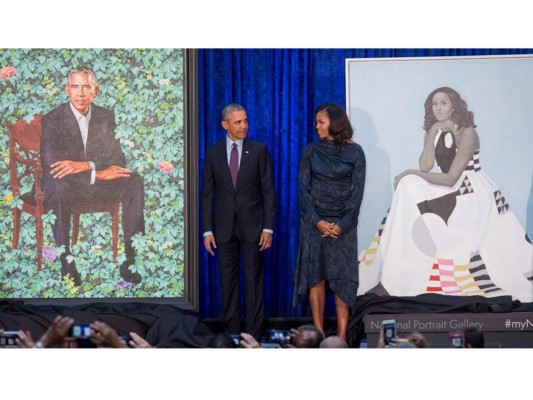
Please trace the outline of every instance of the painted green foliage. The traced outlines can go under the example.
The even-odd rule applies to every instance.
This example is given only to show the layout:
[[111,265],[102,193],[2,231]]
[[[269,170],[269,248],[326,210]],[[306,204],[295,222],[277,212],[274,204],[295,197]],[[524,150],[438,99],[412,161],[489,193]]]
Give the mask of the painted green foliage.
[[[182,297],[184,292],[184,162],[183,55],[180,49],[0,49],[0,298],[105,298],[128,297]],[[67,100],[64,88],[69,70],[80,65],[87,66],[95,70],[101,91],[93,103],[114,110],[117,127],[115,133],[121,144],[127,160],[127,166],[140,174],[144,181],[146,234],[133,237],[137,255],[136,269],[142,276],[144,281],[132,288],[120,281],[118,265],[125,260],[121,229],[117,264],[113,262],[110,216],[105,214],[90,214],[81,217],[79,243],[71,248],[83,281],[82,287],[75,287],[70,279],[61,280],[59,260],[54,260],[62,249],[56,249],[50,225],[55,217],[50,211],[45,217],[43,264],[41,271],[37,272],[37,261],[34,217],[22,212],[21,232],[18,249],[12,250],[13,207],[20,206],[20,199],[13,197],[10,185],[7,121],[14,122],[20,117],[30,121],[36,113],[46,113]],[[22,188],[22,193],[32,189],[29,180]]]

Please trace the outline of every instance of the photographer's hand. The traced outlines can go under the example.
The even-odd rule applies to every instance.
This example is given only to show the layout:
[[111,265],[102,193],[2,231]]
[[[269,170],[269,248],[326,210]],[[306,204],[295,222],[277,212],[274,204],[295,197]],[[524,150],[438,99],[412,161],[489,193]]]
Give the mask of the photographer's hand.
[[58,315],[54,320],[45,333],[41,337],[39,340],[41,342],[43,347],[47,348],[55,344],[62,342],[65,337],[69,335],[70,329],[74,323],[74,319],[70,317]]
[[134,332],[130,332],[130,336],[132,340],[129,341],[129,345],[133,348],[152,348],[152,347],[145,339],[141,338],[138,334]]
[[241,338],[240,343],[241,347],[246,348],[261,348],[261,346],[259,342],[251,335],[247,333],[241,333],[240,336]]
[[304,339],[302,333],[297,329],[291,328],[290,332],[291,340],[292,344],[288,344],[283,347],[287,348],[307,348],[307,344]]
[[96,321],[90,325],[92,331],[91,336],[91,340],[97,347],[126,348],[128,347],[126,343],[121,339],[114,329],[105,323],[100,321]]
[[380,329],[379,338],[377,343],[376,348],[385,348],[386,346],[385,347],[384,334],[382,326]]
[[30,332],[28,331],[19,330],[18,333],[18,337],[14,339],[17,346],[17,347],[22,348],[34,348],[35,346],[35,342],[34,342]]

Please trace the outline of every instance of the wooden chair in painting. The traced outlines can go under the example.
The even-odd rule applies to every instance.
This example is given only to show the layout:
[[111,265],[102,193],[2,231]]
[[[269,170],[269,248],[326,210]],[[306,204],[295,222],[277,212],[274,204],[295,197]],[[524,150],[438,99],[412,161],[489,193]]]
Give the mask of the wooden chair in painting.
[[[26,123],[23,119],[19,119],[15,124],[8,123],[9,141],[9,152],[10,180],[13,197],[19,196],[22,201],[22,208],[13,208],[13,216],[14,222],[12,248],[18,248],[21,224],[21,211],[32,215],[35,219],[37,247],[37,264],[39,272],[42,265],[43,231],[42,215],[48,211],[44,209],[44,195],[41,184],[43,169],[40,158],[40,149],[42,129],[42,114],[37,114],[30,123]],[[111,214],[111,219],[113,246],[113,258],[116,262],[118,243],[118,214],[120,206],[120,202],[103,202],[91,204],[78,204],[72,207],[71,213],[73,217],[72,230],[72,246],[77,243],[79,231],[79,220],[81,214],[108,212]],[[34,186],[34,194],[28,192],[21,194],[21,183],[22,179],[30,179]]]

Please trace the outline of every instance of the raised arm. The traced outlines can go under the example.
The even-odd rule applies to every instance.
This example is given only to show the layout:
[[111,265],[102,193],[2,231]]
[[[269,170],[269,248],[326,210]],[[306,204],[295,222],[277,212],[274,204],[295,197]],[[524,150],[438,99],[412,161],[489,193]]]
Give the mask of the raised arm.
[[450,187],[454,185],[460,177],[471,159],[474,153],[479,147],[479,138],[477,133],[474,128],[469,127],[467,128],[462,128],[459,132],[459,138],[457,142],[457,152],[453,160],[448,173],[434,173],[415,170],[406,170],[395,179],[395,185],[403,176],[411,174],[418,175],[430,183]]
[[435,148],[434,143],[438,130],[431,129],[426,132],[424,136],[424,143],[423,150],[419,159],[419,163],[420,171],[425,172],[429,172],[433,168],[435,161]]
[[435,142],[437,135],[441,132],[451,132],[455,134],[458,134],[457,128],[453,121],[447,120],[448,121],[434,123],[430,129],[425,133],[424,140],[423,150],[421,155],[419,159],[419,166],[421,172],[429,172],[433,168],[435,161]]

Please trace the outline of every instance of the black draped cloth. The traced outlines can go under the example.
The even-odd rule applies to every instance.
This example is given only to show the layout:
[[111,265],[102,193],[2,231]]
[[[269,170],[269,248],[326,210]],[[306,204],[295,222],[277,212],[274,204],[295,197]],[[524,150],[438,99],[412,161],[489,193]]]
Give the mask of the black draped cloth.
[[125,303],[106,303],[102,302],[73,306],[47,305],[35,305],[25,304],[21,301],[0,301],[0,329],[13,331],[21,329],[30,331],[35,342],[43,334],[57,315],[68,316],[74,318],[76,324],[89,324],[97,320],[104,322],[114,328],[120,336],[126,336],[131,332],[135,332],[145,339],[154,347],[170,347],[197,348],[206,347],[208,342],[213,336],[213,332],[205,325],[199,321],[199,317],[193,313],[185,311],[176,306],[137,302]]

